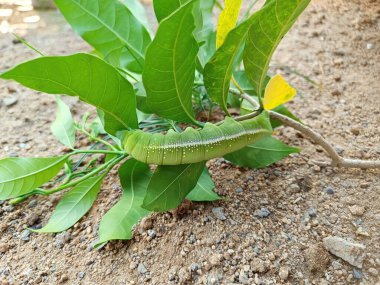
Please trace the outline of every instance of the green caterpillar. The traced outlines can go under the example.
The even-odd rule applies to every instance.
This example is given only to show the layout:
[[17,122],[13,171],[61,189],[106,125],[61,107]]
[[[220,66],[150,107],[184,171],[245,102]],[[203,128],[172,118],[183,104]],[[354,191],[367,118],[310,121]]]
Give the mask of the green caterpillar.
[[198,130],[188,127],[184,132],[180,133],[170,130],[165,134],[152,134],[137,130],[126,132],[123,142],[125,151],[137,160],[148,164],[167,165],[174,165],[195,163],[222,156],[240,149],[251,143],[256,141],[265,136],[269,136],[272,131],[268,113],[265,111],[255,118],[244,121],[238,122],[228,116],[220,126],[209,123],[206,123],[203,129]]

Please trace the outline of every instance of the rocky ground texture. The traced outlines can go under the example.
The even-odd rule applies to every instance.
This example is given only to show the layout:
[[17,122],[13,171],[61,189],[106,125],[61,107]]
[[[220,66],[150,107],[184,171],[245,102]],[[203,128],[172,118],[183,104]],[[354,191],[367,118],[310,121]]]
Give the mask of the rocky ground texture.
[[[178,209],[169,213],[150,215],[136,229],[132,241],[111,243],[100,250],[94,250],[91,245],[96,239],[97,225],[102,215],[116,202],[120,192],[116,176],[111,174],[102,187],[102,192],[90,213],[69,231],[55,235],[33,234],[26,227],[44,224],[57,203],[59,195],[46,198],[36,197],[14,207],[0,201],[0,284],[270,284],[380,284],[380,174],[378,170],[367,171],[316,166],[312,161],[326,159],[322,149],[291,129],[282,127],[276,135],[289,144],[302,147],[303,151],[265,169],[251,170],[234,167],[220,158],[208,164],[216,184],[216,191],[227,199],[214,203],[185,203]],[[299,91],[299,96],[289,106],[302,120],[323,134],[345,156],[366,159],[380,159],[380,110],[380,1],[342,1],[314,0],[281,45],[275,56],[272,72],[282,72]],[[63,150],[50,133],[49,126],[54,118],[55,106],[53,97],[24,89],[15,83],[0,81],[0,156],[45,156],[58,154]],[[29,11],[27,6],[0,4],[0,9],[12,9],[0,17],[0,71],[37,55],[6,32],[10,29],[22,36],[46,54],[68,54],[89,49],[83,41],[73,34],[56,11],[44,12]],[[89,108],[70,97],[67,101],[78,116]],[[318,84],[313,84],[301,76],[306,76]]]

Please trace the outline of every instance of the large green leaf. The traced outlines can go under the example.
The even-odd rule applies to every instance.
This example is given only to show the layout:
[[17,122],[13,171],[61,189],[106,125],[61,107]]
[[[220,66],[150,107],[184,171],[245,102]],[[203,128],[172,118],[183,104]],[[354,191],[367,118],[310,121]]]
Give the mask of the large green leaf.
[[192,201],[198,202],[207,201],[215,201],[221,199],[213,190],[215,187],[215,185],[209,173],[207,168],[205,167],[195,187],[186,197],[188,199]]
[[169,166],[158,166],[149,183],[146,195],[144,199],[142,207],[148,210],[161,212],[170,210],[176,207],[185,199],[188,194],[197,184],[199,178],[202,173],[204,166],[204,162],[199,163]]
[[290,147],[286,145],[280,141],[272,137],[265,137],[257,142],[235,152],[226,155],[224,158],[236,165],[245,167],[254,168],[263,168],[268,166],[284,158],[290,154],[299,152],[299,148]]
[[144,55],[146,48],[150,42],[150,35],[143,25],[138,21],[128,8],[117,0],[54,0],[57,6],[76,32],[85,40],[99,52],[103,55],[106,60],[115,66],[128,69],[134,72],[141,73],[144,65]]
[[132,14],[136,17],[139,22],[143,24],[147,31],[150,32],[150,28],[146,11],[143,5],[144,4],[141,4],[139,0],[121,0],[121,2],[125,4]]
[[204,83],[210,97],[224,109],[227,114],[227,99],[229,91],[231,78],[239,55],[239,52],[246,38],[250,26],[257,13],[247,20],[229,32],[223,44],[215,53],[206,65],[204,71]]
[[105,128],[107,132],[114,134],[120,130],[131,128],[137,128],[136,99],[132,85],[123,77],[119,73],[115,68],[96,57],[88,54],[77,54],[69,56],[42,57],[23,63],[8,71],[0,75],[0,78],[7,79],[13,79],[27,87],[51,94],[64,94],[72,96],[78,96],[83,101],[95,106],[104,111],[105,115]]
[[181,6],[181,4],[184,4],[191,0],[153,0],[154,11],[158,22],[160,22],[164,19],[166,18]]
[[131,239],[133,226],[142,218],[149,214],[149,212],[141,207],[147,188],[151,173],[148,165],[137,161],[133,159],[129,159],[119,168],[119,176],[123,189],[123,195],[118,203],[116,204],[105,214],[100,223],[99,230],[99,239],[95,246],[99,246],[105,242],[112,240],[122,240]]
[[279,43],[292,26],[298,17],[307,6],[311,0],[289,0],[285,1],[281,0],[268,0],[264,7],[255,19],[254,23],[250,27],[244,52],[243,59],[247,74],[257,93],[261,96],[271,58]]
[[193,2],[189,2],[177,10],[168,17],[161,21],[155,38],[147,50],[145,66],[143,74],[143,81],[147,96],[147,102],[149,106],[154,112],[163,117],[177,121],[186,122],[190,123],[195,122],[192,106],[192,92],[195,75],[196,60],[198,49],[198,45],[193,35],[193,31],[195,27],[192,12]]
[[44,158],[9,158],[0,160],[0,200],[11,199],[28,193],[41,186],[56,176],[64,164],[68,156],[58,156],[60,157]]
[[105,175],[105,174],[89,178],[77,185],[63,196],[53,213],[46,226],[40,229],[36,230],[36,232],[49,233],[61,232],[71,227],[83,217],[91,208],[98,194]]
[[56,99],[57,106],[56,117],[55,121],[51,124],[51,130],[55,137],[63,144],[68,147],[72,149],[74,148],[75,138],[75,124],[69,108],[61,99],[58,95]]

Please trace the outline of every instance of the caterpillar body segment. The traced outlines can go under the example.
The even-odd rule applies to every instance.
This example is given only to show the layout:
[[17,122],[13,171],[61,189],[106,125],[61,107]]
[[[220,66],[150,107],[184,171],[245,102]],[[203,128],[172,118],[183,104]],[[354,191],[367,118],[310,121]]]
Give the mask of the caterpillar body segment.
[[268,114],[265,110],[264,112],[255,118],[240,122],[238,122],[228,116],[220,126],[209,123],[206,123],[203,129],[198,130],[188,127],[184,132],[180,133],[170,130],[165,134],[154,134],[146,133],[140,130],[130,131],[126,133],[123,142],[125,151],[137,160],[148,164],[169,165],[190,164],[208,160],[213,158],[220,157],[240,149],[251,143],[256,141],[265,136],[269,136],[272,130]]

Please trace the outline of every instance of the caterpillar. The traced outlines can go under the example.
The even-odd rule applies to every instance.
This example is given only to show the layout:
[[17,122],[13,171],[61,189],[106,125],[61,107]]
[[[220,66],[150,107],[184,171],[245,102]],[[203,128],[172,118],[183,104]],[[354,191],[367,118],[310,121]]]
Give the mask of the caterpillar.
[[124,148],[127,153],[137,160],[148,164],[167,165],[174,165],[195,163],[222,156],[240,149],[251,143],[271,134],[272,130],[268,113],[265,111],[257,117],[251,119],[239,122],[227,116],[220,127],[210,123],[206,123],[202,130],[196,130],[190,127],[186,128],[184,132],[180,133],[170,130],[165,134],[158,133],[154,134],[148,133],[141,130],[126,131],[123,141]]

